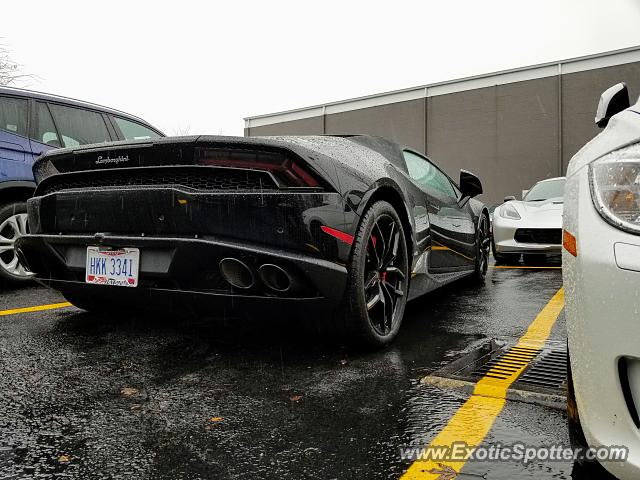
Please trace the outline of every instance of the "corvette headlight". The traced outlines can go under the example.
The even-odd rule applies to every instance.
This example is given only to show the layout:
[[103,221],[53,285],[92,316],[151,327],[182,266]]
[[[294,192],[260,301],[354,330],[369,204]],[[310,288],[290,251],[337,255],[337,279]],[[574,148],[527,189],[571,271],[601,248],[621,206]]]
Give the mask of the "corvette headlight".
[[589,167],[589,176],[592,199],[597,210],[606,221],[616,227],[633,233],[640,234],[640,144],[636,144],[611,153],[592,163]]
[[501,217],[515,220],[519,220],[522,218],[521,217],[518,212],[513,205],[511,205],[508,203],[503,205],[500,209],[500,215]]

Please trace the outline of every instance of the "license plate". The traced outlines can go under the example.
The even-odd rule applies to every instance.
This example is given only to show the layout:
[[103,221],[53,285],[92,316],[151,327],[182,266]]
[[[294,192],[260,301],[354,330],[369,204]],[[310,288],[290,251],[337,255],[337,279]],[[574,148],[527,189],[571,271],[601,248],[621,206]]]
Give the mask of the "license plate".
[[136,287],[138,283],[139,263],[140,252],[138,248],[125,248],[112,250],[103,248],[91,246],[87,248],[86,271],[86,283],[101,285],[132,287]]

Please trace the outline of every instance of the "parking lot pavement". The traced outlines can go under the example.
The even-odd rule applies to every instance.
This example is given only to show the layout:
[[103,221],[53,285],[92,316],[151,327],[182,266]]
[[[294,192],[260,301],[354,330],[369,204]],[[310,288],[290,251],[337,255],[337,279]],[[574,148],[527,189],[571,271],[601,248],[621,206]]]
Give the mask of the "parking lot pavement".
[[[0,471],[0,479],[64,474],[72,478],[388,478],[398,478],[410,468],[411,462],[400,459],[399,447],[411,444],[426,445],[439,434],[469,397],[464,392],[419,383],[422,377],[444,366],[486,338],[516,341],[561,287],[561,269],[490,268],[485,287],[452,285],[409,304],[401,334],[391,348],[377,353],[358,353],[319,338],[304,321],[284,323],[270,318],[243,320],[228,318],[197,319],[178,316],[134,316],[123,310],[118,317],[90,314],[58,304],[64,299],[40,287],[0,292],[0,311],[54,304],[49,310],[0,313]],[[565,412],[533,404],[506,401],[483,441],[487,443],[568,444]],[[458,478],[570,478],[571,463],[502,463],[468,462]],[[561,313],[550,332],[551,340],[565,341],[564,320]]]

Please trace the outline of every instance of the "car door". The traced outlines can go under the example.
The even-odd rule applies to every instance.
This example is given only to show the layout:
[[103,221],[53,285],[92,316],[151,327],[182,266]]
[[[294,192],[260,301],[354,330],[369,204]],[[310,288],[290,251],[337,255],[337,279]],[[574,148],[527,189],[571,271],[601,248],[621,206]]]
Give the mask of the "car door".
[[30,166],[27,162],[27,158],[29,151],[28,128],[28,99],[19,97],[1,95],[0,100],[0,182],[13,181],[31,181],[32,177]]
[[412,151],[403,151],[410,178],[421,188],[424,195],[431,228],[431,253],[429,257],[429,269],[436,271],[449,271],[472,265],[474,259],[468,243],[468,229],[473,222],[467,207],[462,209],[458,203],[460,199],[456,189],[448,177],[426,158]]
[[55,103],[49,103],[48,106],[55,126],[60,137],[58,140],[62,145],[62,147],[74,147],[80,145],[108,142],[113,140],[102,113],[95,111],[74,106],[66,105]]

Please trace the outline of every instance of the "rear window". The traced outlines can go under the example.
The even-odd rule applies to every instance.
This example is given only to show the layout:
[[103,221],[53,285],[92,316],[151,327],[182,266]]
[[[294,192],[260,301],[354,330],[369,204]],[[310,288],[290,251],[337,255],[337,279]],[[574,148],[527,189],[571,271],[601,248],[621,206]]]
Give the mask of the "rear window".
[[124,138],[127,140],[152,139],[161,137],[160,135],[147,127],[138,123],[119,117],[113,117]]
[[27,136],[28,103],[26,99],[7,97],[0,97],[0,129],[23,136]]
[[110,136],[103,118],[101,114],[89,110],[53,104],[49,105],[57,127],[61,136],[64,147],[72,147],[80,145],[95,143],[106,142],[111,140]]

